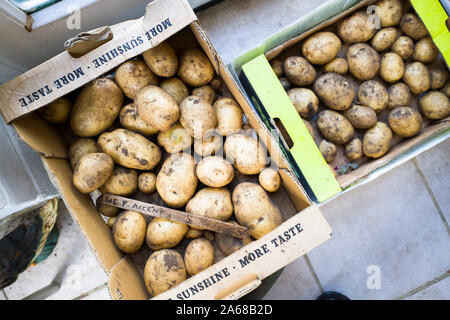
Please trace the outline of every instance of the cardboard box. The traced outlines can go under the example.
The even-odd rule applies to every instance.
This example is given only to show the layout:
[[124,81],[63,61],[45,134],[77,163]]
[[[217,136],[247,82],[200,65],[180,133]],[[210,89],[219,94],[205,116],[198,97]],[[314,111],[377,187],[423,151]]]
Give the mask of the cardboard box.
[[[144,245],[140,253],[132,256],[121,253],[114,244],[110,230],[96,209],[90,196],[79,192],[72,184],[73,173],[67,158],[68,145],[58,130],[32,112],[59,97],[73,92],[91,80],[112,71],[124,61],[134,57],[165,40],[169,41],[179,52],[183,47],[200,46],[205,52],[230,93],[241,106],[250,124],[266,144],[272,158],[279,167],[283,187],[271,197],[279,207],[285,220],[279,227],[240,250],[222,259],[206,270],[188,279],[154,298],[159,299],[233,299],[238,298],[256,288],[263,279],[330,238],[331,230],[317,206],[311,202],[301,185],[297,182],[279,148],[237,86],[231,75],[200,25],[186,0],[157,0],[148,5],[146,15],[140,19],[124,22],[110,27],[113,37],[97,47],[88,45],[90,51],[77,58],[72,57],[68,52],[64,52],[0,87],[1,112],[6,121],[11,122],[20,137],[40,154],[50,178],[56,187],[74,219],[81,229],[104,270],[109,276],[109,290],[113,299],[149,299],[142,275],[142,270],[150,250]],[[125,43],[129,49],[116,55],[113,51],[119,47],[124,48]]]
[[[278,56],[300,55],[301,41],[310,35],[322,29],[333,30],[340,20],[358,10],[369,10],[371,5],[377,5],[375,0],[351,1],[331,0],[307,15],[300,18],[290,26],[269,38],[262,44],[237,58],[229,67],[235,78],[239,79],[241,88],[247,93],[248,100],[253,106],[264,123],[279,140],[281,149],[288,159],[292,170],[312,199],[316,202],[323,203],[340,194],[369,181],[450,137],[449,118],[438,121],[425,120],[421,131],[416,137],[404,139],[394,135],[391,148],[387,154],[377,159],[369,159],[365,157],[351,164],[345,157],[342,148],[338,148],[337,158],[329,165],[343,171],[336,179],[316,146],[321,142],[316,133],[316,142],[311,136],[270,65],[270,61]],[[449,32],[441,29],[431,34],[439,38],[440,49],[447,50],[442,44],[442,39],[448,36]],[[344,42],[339,56],[343,56],[347,46]],[[445,67],[445,61],[442,57],[436,64]],[[412,100],[412,107],[417,107],[417,95]],[[423,9],[423,2],[417,1],[417,8]],[[440,18],[435,20],[445,24],[445,19]],[[387,119],[387,111],[379,117]],[[318,76],[322,74],[317,66]],[[419,16],[427,16],[419,11]],[[434,20],[429,17],[424,22]],[[436,11],[436,15],[440,15],[440,11]],[[416,6],[416,0],[412,4]]]

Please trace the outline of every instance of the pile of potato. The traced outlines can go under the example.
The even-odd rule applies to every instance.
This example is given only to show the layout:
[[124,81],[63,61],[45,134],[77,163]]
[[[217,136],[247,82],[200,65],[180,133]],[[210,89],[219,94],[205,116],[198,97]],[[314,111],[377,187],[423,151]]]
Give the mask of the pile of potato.
[[[244,130],[247,126],[242,109],[228,92],[204,52],[196,47],[177,52],[172,45],[167,41],[118,66],[114,73],[92,81],[70,97],[58,99],[37,112],[51,123],[59,124],[64,134],[70,136],[69,161],[74,171],[73,184],[82,193],[91,194],[99,211],[112,229],[114,242],[120,250],[128,254],[148,253],[143,274],[149,292],[153,297],[211,266],[221,256],[229,255],[255,239],[262,237],[282,223],[282,215],[269,194],[279,190],[281,181],[278,171],[270,167],[264,144],[260,143],[252,130]],[[137,212],[129,211],[122,212],[118,208],[103,204],[100,192],[129,197],[188,212],[192,214],[242,225],[248,228],[250,236],[240,239],[160,218],[148,218]]]
[[381,29],[377,29],[376,20],[365,8],[354,13],[328,28],[310,35],[298,46],[285,51],[271,61],[272,67],[292,102],[314,139],[325,159],[333,169],[353,162],[359,164],[371,158],[379,158],[385,155],[394,144],[403,139],[415,136],[427,125],[433,121],[446,118],[450,115],[448,69],[439,57],[439,53],[420,18],[413,12],[409,1],[393,0],[382,0],[375,3]]

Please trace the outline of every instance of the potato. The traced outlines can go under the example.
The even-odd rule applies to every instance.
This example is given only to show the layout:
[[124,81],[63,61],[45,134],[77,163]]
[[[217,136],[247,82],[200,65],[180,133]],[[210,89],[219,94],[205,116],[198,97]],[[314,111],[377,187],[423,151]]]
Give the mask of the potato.
[[70,146],[69,148],[68,155],[71,166],[74,171],[75,168],[77,163],[82,156],[89,153],[95,153],[99,152],[98,146],[96,141],[90,138],[79,138],[73,142]]
[[154,173],[148,172],[143,172],[139,174],[138,179],[138,187],[139,191],[145,194],[150,194],[156,191],[156,176]]
[[146,63],[153,73],[159,76],[168,78],[174,76],[178,68],[178,59],[176,54],[174,50],[171,45],[167,42],[163,42],[158,45],[148,50],[143,52],[142,55]]
[[350,44],[360,42],[365,42],[371,39],[374,34],[376,30],[373,22],[370,18],[370,14],[362,10],[355,13],[338,24],[337,31],[340,38],[345,42]]
[[350,73],[358,79],[363,81],[371,79],[375,76],[378,71],[380,67],[380,58],[376,50],[364,43],[357,43],[349,47],[347,53],[347,61],[349,65],[349,69]]
[[327,74],[331,72],[336,73],[342,75],[346,74],[348,71],[348,65],[347,61],[343,58],[335,58],[332,60],[324,66],[324,70]]
[[319,130],[324,137],[328,140],[337,144],[345,144],[353,137],[354,133],[354,129],[350,122],[341,114],[337,112],[330,110],[324,110],[319,113],[317,121],[317,125]]
[[438,49],[431,38],[432,37],[425,37],[417,42],[415,45],[414,52],[412,58],[413,60],[418,61],[424,63],[429,63],[435,60],[439,54],[439,50]]
[[262,187],[257,184],[246,182],[242,182],[235,187],[233,191],[232,198],[236,220],[242,225],[248,228],[250,235],[257,240],[274,229],[282,223],[282,217],[280,211],[272,202],[267,194]]
[[404,34],[405,34],[414,40],[419,40],[425,37],[428,33],[427,29],[418,16],[413,13],[406,13],[406,14],[402,16],[400,23],[400,27]]
[[284,75],[283,66],[283,61],[280,59],[276,58],[272,60],[271,59],[270,64],[274,72],[278,78],[282,77]]
[[387,82],[392,83],[396,82],[402,78],[404,74],[404,64],[402,58],[398,54],[391,52],[386,53],[382,56],[380,70],[380,75],[383,80]]
[[180,113],[178,105],[175,99],[166,91],[156,86],[150,85],[140,90],[135,99],[134,102],[137,107],[140,118],[152,127],[158,130],[168,130],[172,124],[178,120]]
[[419,112],[413,108],[404,106],[405,107],[398,107],[394,109],[389,113],[388,122],[391,129],[394,133],[400,136],[405,137],[411,137],[415,135],[420,131],[422,123],[422,118]]
[[165,90],[169,95],[173,97],[177,104],[180,104],[185,98],[189,96],[189,91],[185,84],[179,79],[175,77],[171,77],[173,78],[164,79],[166,80],[162,81],[160,85],[161,89]]
[[186,279],[186,270],[182,256],[176,251],[172,249],[165,249],[159,251],[153,252],[148,259],[145,265],[144,272],[144,281],[147,289],[152,296],[156,296],[161,293],[173,287],[182,282]]
[[185,236],[186,239],[195,239],[199,238],[203,236],[203,230],[200,230],[192,228],[189,227],[189,228]]
[[285,91],[289,90],[292,86],[289,80],[285,77],[281,77],[280,79],[279,77],[279,80],[281,84]]
[[96,199],[96,207],[99,212],[103,215],[109,217],[114,217],[118,215],[120,211],[120,209],[116,207],[108,205],[103,203],[103,200],[104,196],[102,195]]
[[138,91],[148,85],[158,85],[159,82],[157,77],[149,68],[145,62],[139,59],[134,60],[128,60],[123,63],[116,69],[115,78],[116,83],[127,97],[131,99],[134,99]]
[[166,152],[171,153],[177,153],[191,147],[192,143],[193,143],[193,139],[187,130],[178,122],[175,122],[167,131],[162,131],[158,134],[157,138],[157,142],[159,146],[163,147]]
[[387,50],[393,45],[397,38],[397,29],[393,28],[394,27],[390,27],[388,28],[384,28],[380,30],[372,37],[371,41],[371,45],[376,51],[381,52]]
[[446,84],[441,91],[448,97],[450,97],[450,82]]
[[201,233],[203,233],[203,237],[207,239],[212,242],[215,240],[215,233],[209,230],[205,230]]
[[92,137],[100,134],[109,128],[113,123],[117,117],[123,104],[124,98],[122,92],[119,87],[115,84],[113,80],[106,78],[99,78],[91,82],[84,87],[78,95],[71,112],[70,119],[70,125],[74,133],[81,137]]
[[207,101],[202,98],[195,96],[189,96],[184,99],[180,105],[180,118],[179,120],[181,124],[191,136],[197,139],[203,138],[208,131],[215,128],[217,124],[217,118],[216,113],[214,109]]
[[321,31],[323,32],[318,32],[310,36],[303,42],[302,49],[302,54],[310,63],[319,65],[323,65],[329,62],[334,59],[339,52],[341,48],[341,41],[333,32]]
[[114,162],[124,167],[142,170],[151,170],[158,164],[161,159],[162,155],[161,151],[158,146],[143,136],[126,129],[119,128],[111,132],[104,132],[98,139],[98,144],[101,151],[110,155]]
[[109,217],[107,221],[107,223],[108,227],[112,229],[115,223],[116,219],[116,217]]
[[177,73],[178,77],[185,83],[190,86],[195,87],[200,87],[205,85],[209,83],[213,79],[215,75],[215,71],[211,63],[203,52],[197,49],[187,49],[182,55],[180,59],[180,66]]
[[137,252],[141,247],[144,241],[146,233],[147,224],[145,219],[140,213],[133,211],[125,211],[116,218],[113,229],[113,238],[116,245],[120,250],[128,254],[132,254]]
[[161,218],[154,218],[148,225],[145,236],[145,240],[147,245],[153,250],[158,250],[172,248],[179,244],[186,234],[189,228],[186,224]]
[[100,188],[101,193],[106,193],[123,196],[131,195],[137,191],[138,176],[136,170],[122,167],[116,166],[108,180]]
[[[239,250],[246,245],[253,241],[253,239],[249,236],[245,236],[243,239],[239,238],[223,234],[224,233],[215,233],[215,240],[217,245],[222,253],[226,256],[227,256]],[[233,224],[238,225],[240,225],[235,221],[230,221],[232,220],[226,222]]]
[[60,124],[65,122],[69,119],[70,111],[72,107],[72,103],[69,99],[65,98],[59,98],[57,99],[38,110],[38,114],[46,120],[51,123]]
[[124,106],[121,110],[119,116],[120,122],[123,128],[145,135],[153,135],[159,131],[153,127],[146,122],[139,116],[137,107],[133,102]]
[[418,95],[429,90],[431,86],[431,78],[428,70],[425,65],[420,62],[413,62],[406,66],[403,78],[403,82],[407,84],[411,92],[412,93]]
[[214,248],[210,241],[205,238],[197,238],[199,239],[192,240],[186,248],[184,256],[184,260],[186,268],[187,273],[192,276],[201,272],[205,270],[211,266],[214,262]]
[[288,91],[287,93],[292,103],[302,118],[308,119],[313,117],[318,110],[319,104],[319,100],[312,90],[305,88],[295,88]]
[[217,91],[221,89],[222,85],[222,81],[220,77],[216,75],[215,75],[213,79],[209,82],[209,85],[212,89]]
[[201,139],[195,139],[194,142],[194,151],[199,155],[203,157],[212,155],[217,154],[218,151],[222,148],[223,144],[223,138],[221,135],[217,134],[212,134],[210,137]]
[[267,159],[265,150],[258,140],[245,134],[238,133],[228,136],[224,144],[224,152],[227,158],[239,172],[247,175],[258,174],[261,172],[266,165]]
[[[195,194],[195,196],[191,199],[189,201],[186,206],[186,212],[193,214],[193,215],[205,217],[221,221],[226,221],[230,218],[233,213],[233,206],[231,200],[231,196],[229,190],[225,188],[218,188],[206,187]],[[194,226],[189,226],[196,229],[201,229],[200,227]]]
[[443,93],[439,91],[429,91],[426,95],[422,97],[419,101],[420,110],[425,117],[433,120],[444,119],[450,115],[450,104],[448,96]]
[[216,156],[204,157],[197,165],[196,173],[199,180],[204,184],[211,187],[221,187],[225,186],[231,182],[234,176],[234,169],[232,165],[224,159],[220,157]]
[[196,175],[194,159],[191,155],[183,153],[181,154],[171,154],[164,162],[157,176],[156,185],[158,193],[164,202],[171,207],[178,208],[183,206],[190,200],[196,189],[198,180]]
[[402,2],[399,0],[381,0],[376,3],[377,9],[377,13],[379,17],[381,26],[382,28],[395,26],[399,24],[402,17],[403,9]]
[[275,192],[280,188],[281,184],[281,178],[277,170],[276,170],[272,168],[264,168],[260,173],[258,177],[259,184],[267,191],[270,192]]
[[392,132],[388,125],[382,122],[378,122],[375,126],[367,130],[364,135],[363,140],[363,153],[368,157],[375,158],[379,158],[387,153],[391,145],[392,136]]
[[291,83],[297,86],[306,86],[312,84],[316,78],[317,73],[313,66],[304,58],[299,56],[291,56],[286,59],[283,64],[284,73],[288,79],[290,83]]
[[243,112],[241,108],[236,101],[230,98],[220,98],[214,102],[213,108],[214,108],[218,122],[217,123],[216,131],[221,135],[226,136],[238,132],[242,128],[243,118]]
[[384,86],[379,82],[375,80],[364,81],[359,87],[358,92],[358,99],[361,104],[370,108],[377,113],[387,108],[389,101],[389,97],[388,92]]
[[392,109],[398,107],[405,106],[409,106],[411,102],[411,93],[408,86],[402,82],[399,82],[392,85],[388,88],[389,101],[388,105],[389,109]]
[[442,68],[432,68],[430,69],[431,79],[431,89],[433,90],[437,90],[443,88],[448,79],[448,71]]
[[327,163],[329,163],[335,160],[337,153],[337,149],[335,144],[331,142],[326,140],[322,140],[319,145],[319,150]]
[[356,104],[353,104],[350,108],[344,111],[343,114],[350,122],[354,128],[359,129],[366,129],[372,127],[376,124],[377,120],[377,116],[375,111],[368,107]]
[[334,73],[326,73],[317,79],[314,84],[314,90],[317,95],[322,102],[328,107],[334,110],[343,110],[348,109],[351,105],[355,96],[356,92],[355,88],[352,83],[351,83],[341,75]]
[[312,126],[308,121],[303,119],[303,121],[308,131],[313,139],[315,138],[315,135],[314,130]]
[[214,89],[213,89],[208,85],[207,85],[200,87],[196,88],[192,91],[192,95],[200,97],[204,99],[210,104],[212,105],[214,102],[216,94],[215,93]]
[[82,156],[79,160],[75,168],[73,176],[73,185],[82,193],[90,193],[102,186],[110,177],[113,171],[114,165],[113,160],[107,153],[89,153]]
[[406,36],[400,36],[393,44],[391,48],[391,50],[395,53],[396,53],[405,61],[407,60],[413,55],[415,46],[413,41],[410,37]]
[[355,161],[361,158],[363,153],[362,148],[362,143],[360,139],[355,137],[356,138],[351,139],[345,146],[344,151],[345,156],[351,161]]

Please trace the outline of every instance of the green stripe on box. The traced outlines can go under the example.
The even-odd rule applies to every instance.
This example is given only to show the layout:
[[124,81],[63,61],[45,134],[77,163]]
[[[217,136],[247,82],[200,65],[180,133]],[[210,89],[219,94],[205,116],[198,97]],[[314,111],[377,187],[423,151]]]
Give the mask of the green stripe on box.
[[[322,202],[326,200],[340,192],[341,188],[308,131],[305,125],[289,98],[269,63],[264,55],[261,55],[242,66],[242,70],[270,118],[274,119],[278,118],[282,123],[293,142],[293,147],[289,151],[291,155],[313,193],[318,202]],[[257,110],[264,119],[264,114]]]

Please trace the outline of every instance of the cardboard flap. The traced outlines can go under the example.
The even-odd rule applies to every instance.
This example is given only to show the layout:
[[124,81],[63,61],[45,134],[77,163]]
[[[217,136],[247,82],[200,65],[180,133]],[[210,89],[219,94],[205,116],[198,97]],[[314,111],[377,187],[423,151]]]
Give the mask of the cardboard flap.
[[0,111],[7,124],[13,120],[31,112],[76,89],[111,70],[126,61],[157,45],[197,19],[187,0],[157,0],[149,4],[147,8],[147,14],[139,19],[127,21],[110,27],[114,38],[107,42],[78,58],[73,57],[66,50],[60,54],[14,79],[0,86]]
[[105,43],[113,39],[113,34],[110,28],[107,26],[92,30],[88,32],[83,32],[72,38],[71,38],[64,43],[64,46],[71,56],[77,58],[91,51]]
[[122,259],[110,270],[109,283],[109,290],[111,297],[115,300],[145,300],[149,299],[149,295],[142,278],[137,269],[135,264],[130,256],[127,256]]

